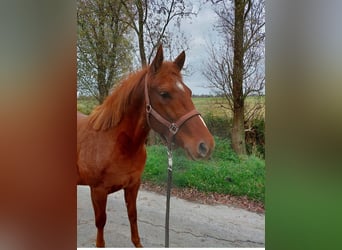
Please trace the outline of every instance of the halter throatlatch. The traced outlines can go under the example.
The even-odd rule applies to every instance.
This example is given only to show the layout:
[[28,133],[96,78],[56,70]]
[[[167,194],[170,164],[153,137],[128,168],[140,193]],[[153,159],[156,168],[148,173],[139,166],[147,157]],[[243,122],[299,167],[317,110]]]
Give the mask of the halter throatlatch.
[[145,79],[145,92],[146,112],[146,116],[147,122],[150,128],[152,128],[150,122],[150,115],[151,115],[159,122],[168,128],[169,132],[167,137],[165,137],[169,148],[170,148],[173,141],[173,137],[176,135],[180,128],[186,121],[195,116],[200,115],[200,113],[196,110],[195,109],[186,114],[182,116],[175,122],[170,122],[163,117],[154,109],[150,103],[150,100],[148,92],[147,80],[148,78],[146,74]]

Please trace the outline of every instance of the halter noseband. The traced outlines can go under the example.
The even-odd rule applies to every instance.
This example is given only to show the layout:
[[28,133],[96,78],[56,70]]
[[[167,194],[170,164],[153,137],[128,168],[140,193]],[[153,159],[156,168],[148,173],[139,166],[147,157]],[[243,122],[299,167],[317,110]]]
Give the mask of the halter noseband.
[[150,123],[150,119],[149,116],[151,115],[159,122],[165,126],[169,129],[168,137],[166,139],[169,147],[171,147],[172,142],[173,138],[177,133],[179,129],[186,121],[195,116],[200,115],[200,113],[196,110],[195,109],[186,114],[182,116],[175,122],[170,122],[163,117],[154,109],[150,103],[150,100],[148,92],[147,81],[148,78],[146,74],[145,79],[145,92],[146,112],[146,116],[147,122],[150,128],[152,128]]

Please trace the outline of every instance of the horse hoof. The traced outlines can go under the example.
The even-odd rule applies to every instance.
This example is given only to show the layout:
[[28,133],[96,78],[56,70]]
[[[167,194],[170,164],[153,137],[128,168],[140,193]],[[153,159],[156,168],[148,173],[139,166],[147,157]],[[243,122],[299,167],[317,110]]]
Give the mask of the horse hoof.
[[96,242],[96,247],[99,248],[104,248],[105,246],[105,242],[103,241],[101,242]]
[[138,248],[142,248],[144,247],[140,244],[142,243],[139,243],[135,244],[135,247]]

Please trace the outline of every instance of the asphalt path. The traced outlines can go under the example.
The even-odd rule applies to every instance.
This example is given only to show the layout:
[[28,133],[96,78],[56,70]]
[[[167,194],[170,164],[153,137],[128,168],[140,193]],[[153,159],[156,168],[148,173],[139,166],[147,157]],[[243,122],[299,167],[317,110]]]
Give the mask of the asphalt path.
[[[260,247],[265,248],[265,218],[264,214],[253,213],[246,210],[222,205],[205,205],[191,202],[177,198],[172,197],[170,211],[170,247],[174,248],[183,247],[189,248],[216,247],[232,248],[239,247],[247,247],[251,248]],[[165,204],[166,200],[165,196],[151,192],[140,190],[138,196],[137,202],[138,218],[138,225],[142,246],[152,248],[157,247],[161,248],[164,247],[164,242]],[[108,196],[107,209],[107,222],[105,228],[105,237],[106,247],[133,247],[130,238],[130,229],[122,190]],[[84,248],[95,247],[96,230],[93,210],[90,197],[90,190],[88,186],[77,186],[77,244],[78,248]]]

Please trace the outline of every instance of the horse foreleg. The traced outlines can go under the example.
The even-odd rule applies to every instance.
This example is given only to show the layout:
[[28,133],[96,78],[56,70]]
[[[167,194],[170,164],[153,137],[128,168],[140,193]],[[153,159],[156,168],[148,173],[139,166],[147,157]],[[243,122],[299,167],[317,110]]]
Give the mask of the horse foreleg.
[[138,231],[137,222],[137,218],[136,201],[139,188],[140,184],[140,182],[135,185],[124,189],[126,205],[131,229],[131,240],[135,246],[136,247],[143,247],[140,242],[140,239]]
[[107,196],[107,192],[102,188],[95,188],[91,187],[91,197],[95,215],[95,224],[97,228],[97,232],[96,247],[105,247],[104,234],[104,228],[106,221],[106,210]]

